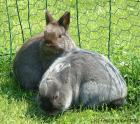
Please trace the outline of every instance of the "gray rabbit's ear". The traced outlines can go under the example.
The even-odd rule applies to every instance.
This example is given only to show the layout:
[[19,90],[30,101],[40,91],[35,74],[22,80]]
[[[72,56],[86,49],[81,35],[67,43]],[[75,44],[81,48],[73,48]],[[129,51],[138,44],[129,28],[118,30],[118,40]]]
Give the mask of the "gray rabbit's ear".
[[66,11],[62,17],[58,20],[59,25],[63,26],[66,30],[68,29],[70,22],[70,12],[68,12]]
[[47,9],[45,12],[46,25],[51,22],[54,21],[53,17],[52,16],[48,11]]
[[40,83],[39,88],[39,94],[42,96],[46,96],[47,90],[47,84],[45,83]]

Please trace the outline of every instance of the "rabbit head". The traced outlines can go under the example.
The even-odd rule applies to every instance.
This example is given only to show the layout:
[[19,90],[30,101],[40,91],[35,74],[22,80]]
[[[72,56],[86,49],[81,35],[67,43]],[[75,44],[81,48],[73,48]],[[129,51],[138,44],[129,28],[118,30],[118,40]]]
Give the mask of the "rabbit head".
[[47,11],[45,12],[46,22],[46,26],[44,32],[44,38],[45,40],[43,46],[45,51],[46,49],[47,53],[48,51],[57,52],[62,52],[71,48],[75,47],[75,44],[70,37],[67,31],[68,31],[69,26],[70,22],[70,12],[65,12],[63,16],[57,21],[54,20],[51,14]]
[[40,83],[39,90],[38,99],[38,103],[41,109],[48,113],[52,115],[65,111],[70,106],[72,99],[72,92],[69,87],[65,85],[60,83],[58,80],[54,79],[52,80],[46,80],[44,83],[44,81]]

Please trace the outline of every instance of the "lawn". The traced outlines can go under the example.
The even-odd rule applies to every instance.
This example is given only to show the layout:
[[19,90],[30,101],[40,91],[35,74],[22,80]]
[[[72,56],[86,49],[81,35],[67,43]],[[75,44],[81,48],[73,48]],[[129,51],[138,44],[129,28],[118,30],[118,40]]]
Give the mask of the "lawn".
[[[22,124],[22,123],[26,124],[31,123],[31,124],[50,123],[56,124],[63,123],[70,124],[89,123],[127,123],[140,123],[140,2],[137,2],[125,0],[117,0],[119,1],[112,0],[111,7],[111,18],[110,20],[109,3],[107,0],[79,0],[77,5],[76,0],[50,0],[46,1],[42,0],[38,1],[34,0],[23,1],[11,0],[1,0],[0,5],[0,75],[0,123],[3,124]],[[49,116],[40,110],[37,105],[36,98],[37,92],[26,91],[20,88],[19,84],[15,80],[12,74],[12,62],[16,52],[21,46],[23,42],[24,42],[32,36],[44,30],[45,23],[44,16],[44,11],[47,5],[48,10],[54,15],[52,16],[57,19],[67,10],[71,12],[71,22],[69,31],[72,37],[75,41],[77,45],[79,45],[83,48],[101,53],[107,56],[108,54],[108,41],[110,41],[110,57],[112,62],[118,67],[121,72],[127,83],[128,89],[127,104],[121,108],[117,109],[113,109],[106,107],[98,109],[91,109],[87,108],[83,109],[79,109],[73,108],[62,114],[57,116]],[[109,27],[109,23],[111,25],[110,30]],[[78,34],[78,27],[80,32]],[[110,38],[108,37],[110,32]],[[78,10],[78,16],[77,13],[77,8]]]

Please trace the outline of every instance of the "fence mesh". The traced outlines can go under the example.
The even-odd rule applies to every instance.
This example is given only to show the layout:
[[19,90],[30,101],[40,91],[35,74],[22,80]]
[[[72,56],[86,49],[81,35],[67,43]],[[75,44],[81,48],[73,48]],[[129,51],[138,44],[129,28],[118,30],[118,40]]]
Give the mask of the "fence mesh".
[[66,10],[71,12],[71,22],[69,31],[72,37],[81,48],[97,51],[104,54],[110,58],[113,62],[122,67],[125,66],[129,66],[133,63],[130,61],[134,58],[140,59],[140,0],[1,0],[0,3],[0,59],[2,64],[6,62],[12,65],[12,60],[16,52],[21,46],[24,42],[32,36],[44,30],[45,23],[44,10],[47,8],[53,15],[57,20]]

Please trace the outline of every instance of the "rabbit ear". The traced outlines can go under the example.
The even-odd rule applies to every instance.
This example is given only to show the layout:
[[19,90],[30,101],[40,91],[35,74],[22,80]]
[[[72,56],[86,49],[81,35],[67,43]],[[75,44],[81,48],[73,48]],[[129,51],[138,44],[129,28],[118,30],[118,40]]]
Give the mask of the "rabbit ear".
[[46,10],[45,13],[46,25],[54,20],[51,14]]
[[39,88],[39,92],[41,96],[45,96],[47,91],[47,84],[45,83],[40,83]]
[[66,11],[62,17],[58,20],[58,23],[61,25],[67,30],[69,26],[70,20],[70,12],[68,12]]

